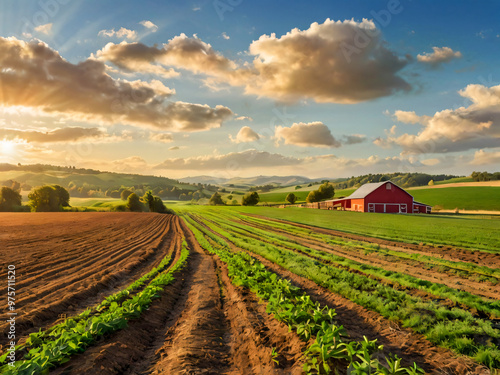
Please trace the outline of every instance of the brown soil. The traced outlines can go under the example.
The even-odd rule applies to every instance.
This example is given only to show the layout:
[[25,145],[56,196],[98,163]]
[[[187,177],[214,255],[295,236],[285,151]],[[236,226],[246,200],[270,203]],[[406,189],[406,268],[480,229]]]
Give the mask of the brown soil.
[[[389,353],[395,354],[402,358],[404,364],[409,365],[414,362],[424,369],[426,373],[440,375],[444,374],[455,375],[472,374],[483,375],[489,375],[491,371],[465,357],[460,357],[448,350],[436,346],[429,342],[424,336],[415,333],[411,330],[400,327],[397,323],[384,318],[380,314],[366,309],[345,298],[333,293],[310,280],[297,275],[258,255],[247,251],[251,255],[260,261],[270,270],[282,277],[288,279],[307,293],[312,299],[336,310],[338,323],[343,325],[350,337],[354,340],[363,340],[364,335],[370,339],[377,339],[379,344],[385,345],[382,355]],[[233,251],[246,251],[237,247],[225,237],[223,237],[230,245]]]
[[[43,303],[29,300],[29,295],[21,294],[26,304],[19,306],[25,322],[29,322],[34,330],[40,328],[39,322],[46,324],[56,321],[60,312],[79,311],[100,299],[103,292],[124,287],[154,266],[168,253],[176,260],[180,253],[182,236],[186,237],[190,250],[187,266],[175,276],[175,280],[139,319],[130,321],[127,328],[101,338],[84,352],[71,358],[69,362],[51,372],[51,374],[232,374],[301,374],[302,354],[306,346],[294,333],[288,332],[287,326],[275,320],[265,312],[265,306],[246,290],[231,284],[224,264],[201,248],[183,222],[176,216],[148,214],[78,214],[70,220],[65,214],[41,216],[48,224],[44,231],[34,219],[27,228],[34,231],[27,240],[20,239],[23,227],[22,221],[10,226],[12,231],[7,243],[18,270],[23,269],[23,278],[19,277],[19,283],[28,288],[24,278],[27,273],[32,283],[31,287]],[[112,274],[112,281],[101,284],[91,282],[91,271],[105,277]],[[57,293],[49,293],[50,288],[63,291],[71,298],[70,307],[64,297],[57,301]],[[16,252],[16,248],[27,243],[31,253]],[[50,306],[45,315],[38,312],[46,304]],[[129,269],[125,266],[137,259],[139,264]],[[271,353],[275,348],[279,364],[274,362]],[[144,251],[154,248],[153,254],[145,258]],[[43,259],[47,266],[38,263],[36,259]],[[29,325],[25,323],[22,330],[29,331]],[[47,274],[47,286],[41,281]],[[65,226],[57,231],[60,222]]]
[[[35,214],[0,214],[0,224],[6,231],[2,233],[2,251],[0,255],[0,261],[2,265],[2,279],[8,264],[16,265],[16,325],[17,337],[25,338],[29,333],[53,324],[66,314],[68,316],[77,314],[87,308],[100,302],[104,297],[122,289],[157,265],[167,255],[173,252],[176,235],[178,231],[178,220],[171,215],[120,213],[39,213]],[[3,300],[6,295],[6,284],[2,284],[0,291]],[[0,329],[5,329],[6,321],[1,321]],[[4,344],[7,337],[0,337],[0,344]]]

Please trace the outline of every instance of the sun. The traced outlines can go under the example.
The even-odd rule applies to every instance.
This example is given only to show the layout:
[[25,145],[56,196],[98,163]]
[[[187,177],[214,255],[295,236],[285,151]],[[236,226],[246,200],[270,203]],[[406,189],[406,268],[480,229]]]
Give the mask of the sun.
[[0,154],[6,155],[10,155],[14,153],[15,149],[15,142],[4,140],[0,140]]

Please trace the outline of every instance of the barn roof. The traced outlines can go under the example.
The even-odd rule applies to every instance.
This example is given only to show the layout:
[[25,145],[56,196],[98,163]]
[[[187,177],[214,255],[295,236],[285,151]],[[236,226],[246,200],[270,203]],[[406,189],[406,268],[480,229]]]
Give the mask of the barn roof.
[[351,199],[359,199],[364,198],[371,193],[377,189],[381,186],[389,182],[394,185],[391,181],[381,181],[383,182],[373,183],[367,183],[363,185],[351,194],[348,198]]

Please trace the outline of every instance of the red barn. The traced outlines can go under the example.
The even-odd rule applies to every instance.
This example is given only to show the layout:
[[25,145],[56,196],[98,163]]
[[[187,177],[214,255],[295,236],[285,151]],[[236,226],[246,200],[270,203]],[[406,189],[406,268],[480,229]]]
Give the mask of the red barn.
[[357,189],[353,194],[346,198],[321,202],[319,208],[324,209],[336,209],[352,211],[386,213],[430,213],[431,207],[423,203],[415,202],[412,195],[390,181],[366,184]]

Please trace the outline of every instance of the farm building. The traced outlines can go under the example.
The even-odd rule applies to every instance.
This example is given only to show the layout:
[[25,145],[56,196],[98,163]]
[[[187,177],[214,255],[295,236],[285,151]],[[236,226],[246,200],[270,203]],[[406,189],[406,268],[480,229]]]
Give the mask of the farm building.
[[335,199],[311,204],[311,208],[330,209],[364,212],[391,213],[431,213],[431,206],[418,202],[414,201],[413,196],[406,191],[390,181],[384,181],[377,183],[369,183],[362,186],[348,197],[340,199]]

